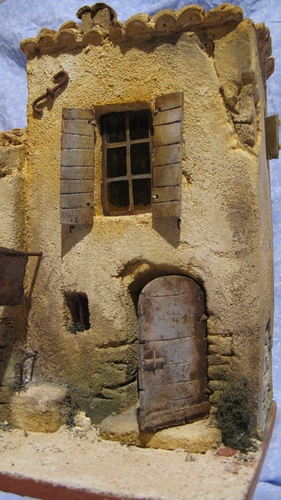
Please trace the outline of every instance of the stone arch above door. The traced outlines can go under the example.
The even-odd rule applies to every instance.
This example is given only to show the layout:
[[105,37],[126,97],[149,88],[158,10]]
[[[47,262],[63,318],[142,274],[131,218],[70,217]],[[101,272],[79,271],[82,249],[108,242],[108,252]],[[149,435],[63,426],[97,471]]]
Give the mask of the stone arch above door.
[[139,423],[141,430],[154,430],[184,423],[199,418],[207,413],[209,409],[209,403],[207,399],[207,390],[206,331],[206,325],[203,319],[205,312],[205,300],[203,290],[193,279],[178,275],[170,275],[157,278],[148,283],[141,292],[138,305],[139,339],[138,370],[139,398],[140,402]]

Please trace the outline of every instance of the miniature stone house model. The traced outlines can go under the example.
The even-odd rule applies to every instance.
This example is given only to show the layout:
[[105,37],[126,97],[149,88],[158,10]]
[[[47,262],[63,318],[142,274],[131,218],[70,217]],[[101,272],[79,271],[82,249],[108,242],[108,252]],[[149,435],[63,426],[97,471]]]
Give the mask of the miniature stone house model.
[[[271,357],[273,301],[271,213],[268,162],[270,154],[266,149],[266,80],[273,71],[269,30],[262,24],[256,25],[236,6],[224,4],[207,13],[199,6],[191,5],[177,11],[163,10],[151,17],[140,13],[122,24],[108,5],[99,3],[79,10],[82,27],[73,21],[66,22],[57,32],[43,28],[37,37],[23,41],[21,47],[26,55],[29,93],[27,139],[18,145],[6,133],[7,145],[1,149],[9,152],[10,171],[0,181],[14,197],[20,196],[22,204],[7,204],[2,244],[29,251],[40,250],[44,254],[37,265],[29,258],[26,276],[26,297],[22,305],[4,308],[15,326],[14,315],[20,316],[27,333],[19,335],[29,348],[38,351],[32,380],[66,385],[75,403],[97,423],[106,417],[139,404],[139,425],[142,430],[153,430],[202,418],[214,413],[222,390],[231,382],[247,378],[251,407],[253,432],[262,438],[272,401]],[[11,362],[7,359],[2,381],[4,387],[12,377]],[[8,222],[20,217],[22,222],[16,231]]]

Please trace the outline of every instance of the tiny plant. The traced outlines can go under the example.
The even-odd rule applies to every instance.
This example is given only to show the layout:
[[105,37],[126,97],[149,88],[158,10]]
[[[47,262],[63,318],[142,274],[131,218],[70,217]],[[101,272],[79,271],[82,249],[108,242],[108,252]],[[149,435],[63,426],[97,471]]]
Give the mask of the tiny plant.
[[241,381],[233,382],[222,392],[218,406],[218,409],[216,414],[218,425],[221,430],[223,443],[227,446],[231,447],[240,451],[245,452],[251,448],[253,448],[253,442],[250,436],[250,421],[251,415],[248,397],[247,384],[246,379]]
[[18,381],[14,381],[11,385],[10,387],[13,392],[16,393],[23,391],[27,391],[26,390],[25,384],[22,383]]
[[77,404],[71,404],[68,408],[66,419],[66,426],[70,429],[71,429],[76,426],[75,422],[75,418],[79,410],[79,408]]
[[71,323],[68,329],[70,333],[75,334],[78,332],[83,332],[85,329],[85,325],[78,321],[76,322]]

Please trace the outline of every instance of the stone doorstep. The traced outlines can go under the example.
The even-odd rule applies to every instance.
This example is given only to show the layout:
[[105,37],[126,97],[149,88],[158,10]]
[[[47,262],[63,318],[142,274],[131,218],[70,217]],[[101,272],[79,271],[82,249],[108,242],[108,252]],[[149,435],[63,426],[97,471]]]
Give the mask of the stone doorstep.
[[138,409],[134,407],[123,413],[105,418],[99,425],[100,434],[103,439],[118,441],[122,444],[159,449],[174,450],[179,448],[191,453],[204,453],[212,448],[216,448],[221,445],[221,434],[220,430],[211,425],[210,419],[203,419],[183,425],[163,429],[155,432],[141,431],[139,429],[137,413]]

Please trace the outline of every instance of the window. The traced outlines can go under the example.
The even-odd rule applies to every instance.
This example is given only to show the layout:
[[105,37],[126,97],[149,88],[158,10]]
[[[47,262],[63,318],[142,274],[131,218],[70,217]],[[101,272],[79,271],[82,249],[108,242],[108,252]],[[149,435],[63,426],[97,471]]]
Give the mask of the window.
[[133,112],[123,112],[106,114],[101,117],[101,125],[103,148],[103,192],[104,212],[108,215],[120,215],[146,212],[151,209],[151,153],[152,147],[151,116],[148,110]]
[[[168,218],[178,219],[181,214],[182,150],[183,106],[183,93],[177,92],[156,97],[153,110],[144,109],[136,111],[118,110],[108,107],[103,111],[101,106],[95,108],[64,108],[62,114],[61,194],[61,224],[72,225],[92,225],[94,221],[94,200],[101,200],[96,210],[101,212],[101,203],[105,215],[129,215],[152,211],[153,219]],[[100,159],[100,151],[95,151],[100,142],[95,140],[101,131],[102,161]],[[96,125],[95,115],[100,117],[100,129]],[[103,187],[100,185],[102,168]]]
[[86,294],[82,292],[65,292],[65,298],[66,304],[71,317],[71,321],[69,329],[72,333],[76,333],[78,331],[82,331],[90,329],[90,317],[88,305],[88,298]]

